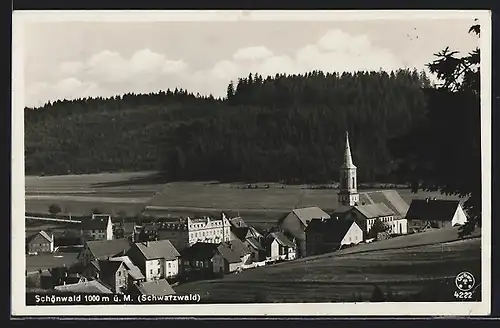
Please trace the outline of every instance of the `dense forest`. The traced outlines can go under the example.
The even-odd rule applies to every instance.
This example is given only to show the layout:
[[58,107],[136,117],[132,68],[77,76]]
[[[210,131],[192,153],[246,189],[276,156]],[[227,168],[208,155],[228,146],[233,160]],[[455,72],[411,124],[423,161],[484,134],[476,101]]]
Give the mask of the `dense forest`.
[[265,78],[255,73],[228,85],[225,99],[194,95],[183,89],[144,95],[129,94],[108,98],[66,100],[49,103],[42,108],[25,108],[26,175],[72,174],[148,170],[162,170],[172,179],[195,180],[203,179],[233,181],[271,181],[328,183],[336,180],[344,149],[345,131],[349,131],[352,151],[360,182],[401,182],[394,174],[394,161],[388,149],[388,140],[403,134],[414,126],[422,117],[426,102],[426,89],[432,86],[424,72],[401,70],[394,72],[327,73],[315,71],[300,75],[279,75]]

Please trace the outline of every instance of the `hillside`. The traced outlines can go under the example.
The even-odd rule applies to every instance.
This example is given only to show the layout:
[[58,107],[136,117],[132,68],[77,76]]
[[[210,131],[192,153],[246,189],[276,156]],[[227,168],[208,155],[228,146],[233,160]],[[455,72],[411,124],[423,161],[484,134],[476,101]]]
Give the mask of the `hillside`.
[[336,179],[344,145],[344,134],[347,129],[350,133],[354,159],[358,167],[359,182],[394,181],[392,159],[386,142],[409,129],[421,116],[425,103],[425,94],[421,89],[430,85],[424,73],[401,70],[396,72],[325,73],[316,71],[301,75],[278,75],[266,78],[256,75],[240,79],[224,100],[192,95],[184,90],[179,90],[140,95],[129,94],[108,99],[81,99],[49,103],[40,109],[25,108],[26,175],[72,174],[153,170],[165,171],[166,179],[244,181],[329,182]]
[[385,294],[389,290],[399,298],[395,300],[414,299],[418,293],[424,301],[438,300],[445,301],[453,301],[454,279],[460,271],[469,271],[475,275],[476,279],[480,279],[481,259],[481,238],[473,238],[457,241],[457,229],[443,229],[359,246],[329,254],[249,270],[217,280],[193,282],[180,285],[175,289],[179,293],[200,293],[204,301],[217,302],[295,302],[350,302],[358,300],[369,301],[375,285],[379,286]]

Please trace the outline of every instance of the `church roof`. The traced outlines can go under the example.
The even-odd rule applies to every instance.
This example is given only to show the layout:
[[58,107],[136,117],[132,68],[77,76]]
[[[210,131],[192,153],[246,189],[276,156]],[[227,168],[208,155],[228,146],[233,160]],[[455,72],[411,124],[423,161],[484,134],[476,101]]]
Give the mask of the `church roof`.
[[409,207],[408,203],[402,198],[396,190],[384,190],[380,191],[359,192],[359,205],[376,204],[381,203],[386,205],[389,209],[393,211],[396,216],[401,217],[405,217],[408,211]]
[[395,215],[395,213],[388,207],[383,203],[375,203],[377,204],[358,205],[353,207],[357,210],[365,217],[368,219],[376,218]]
[[344,157],[343,163],[341,166],[342,169],[356,169],[356,167],[353,162],[351,153],[349,141],[349,136],[347,131],[346,134],[346,139]]

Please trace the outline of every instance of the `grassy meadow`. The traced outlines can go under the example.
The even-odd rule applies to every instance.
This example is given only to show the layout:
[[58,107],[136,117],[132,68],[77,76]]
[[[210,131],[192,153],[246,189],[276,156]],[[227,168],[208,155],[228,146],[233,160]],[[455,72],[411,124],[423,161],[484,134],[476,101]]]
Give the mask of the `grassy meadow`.
[[427,300],[453,300],[454,278],[460,271],[470,271],[479,281],[481,264],[481,238],[473,238],[457,241],[456,229],[444,229],[362,245],[333,253],[258,268],[227,276],[222,279],[186,283],[175,287],[178,294],[191,293],[200,293],[204,301],[209,302],[320,302],[346,302],[358,300],[369,301],[375,285],[379,286],[385,294],[389,290],[398,295],[399,299],[409,299],[419,293],[426,293]]
[[[115,215],[122,211],[130,216],[138,215],[148,203],[167,209],[156,212],[149,212],[149,214],[165,216],[167,214],[174,216],[200,214],[210,214],[224,211],[230,214],[240,214],[250,223],[256,224],[275,223],[277,219],[295,207],[318,206],[327,211],[335,210],[337,202],[337,189],[313,189],[304,185],[284,185],[269,183],[254,184],[259,188],[250,188],[244,183],[190,182],[173,182],[167,183],[153,172],[137,172],[133,173],[111,173],[40,177],[26,176],[26,212],[46,214],[51,204],[58,204],[62,209],[63,213],[75,215],[89,215],[92,210],[96,208]],[[415,195],[407,189],[398,189],[400,194],[409,204],[412,199],[429,197],[450,198],[436,193],[421,192]]]

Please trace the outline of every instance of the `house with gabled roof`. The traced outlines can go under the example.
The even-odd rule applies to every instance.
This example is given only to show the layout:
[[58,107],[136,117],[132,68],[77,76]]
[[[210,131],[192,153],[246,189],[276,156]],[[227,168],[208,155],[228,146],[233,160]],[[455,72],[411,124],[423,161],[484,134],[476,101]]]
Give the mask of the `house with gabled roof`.
[[129,239],[132,242],[134,242],[136,237],[136,223],[134,222],[118,222],[118,223],[114,225],[114,239],[118,239],[123,238]]
[[363,242],[364,238],[364,232],[355,221],[341,220],[328,220],[314,219],[309,224],[306,230],[306,250],[308,256],[312,256],[332,252],[337,250],[345,246],[351,246]]
[[165,278],[175,278],[179,273],[179,262],[180,254],[169,240],[160,240],[158,241],[150,241],[135,243],[129,250],[126,255],[140,268],[146,279],[146,281],[150,281]]
[[116,239],[112,240],[103,240],[87,241],[84,246],[81,252],[78,254],[77,259],[78,263],[83,267],[85,267],[93,261],[102,259],[106,259],[119,256],[123,256],[130,248],[132,244],[128,239]]
[[365,233],[365,239],[377,220],[379,221],[387,227],[387,232],[391,234],[395,234],[399,235],[407,233],[407,223],[406,219],[400,217],[391,209],[383,203],[373,203],[375,204],[359,205],[353,206],[344,216],[343,220],[354,221],[362,228]]
[[46,231],[40,230],[40,231],[27,237],[26,240],[26,250],[28,254],[48,253],[52,253],[54,250],[54,239],[53,234],[49,235]]
[[87,241],[96,240],[113,240],[113,226],[111,216],[106,214],[93,214],[91,218],[83,221],[81,224],[81,235],[83,239]]
[[227,274],[235,272],[241,269],[244,263],[241,254],[242,254],[237,248],[230,246],[232,245],[228,242],[224,243],[221,243],[217,248],[215,253],[212,258],[213,268],[215,274]]
[[233,251],[239,256],[242,263],[243,264],[250,264],[252,261],[252,257],[251,259],[252,252],[248,246],[243,242],[240,240],[234,240],[222,243],[221,244],[221,245],[229,248]]
[[292,260],[296,258],[296,245],[285,236],[283,232],[277,231],[279,232],[272,232],[266,237],[264,241],[266,252],[267,259],[272,261],[281,260]]
[[280,229],[288,235],[292,236],[297,241],[298,253],[299,257],[305,256],[305,229],[307,228],[308,222],[314,219],[329,219],[332,217],[330,215],[318,207],[307,207],[305,208],[297,208],[293,210],[279,223]]
[[105,285],[109,288],[115,293],[123,293],[127,290],[128,286],[128,270],[127,266],[123,261],[98,260],[99,272],[99,280]]
[[91,262],[83,271],[83,276],[90,280],[99,280],[116,293],[119,293],[129,289],[133,285],[145,280],[145,278],[138,267],[126,256],[120,256],[103,260],[96,260]]
[[252,253],[250,257],[253,263],[254,262],[260,262],[265,260],[266,258],[266,251],[264,247],[262,246],[261,241],[255,238],[251,237],[252,238],[247,238],[243,243],[247,246]]
[[407,213],[406,218],[408,225],[408,229],[412,232],[418,232],[430,228],[440,228],[464,225],[468,220],[467,216],[458,200],[441,200],[428,198],[426,199],[417,199],[413,200]]
[[214,271],[212,259],[216,252],[219,244],[211,243],[198,242],[186,248],[181,251],[181,266],[183,274],[192,276],[196,275],[200,277],[208,276],[212,275]]

